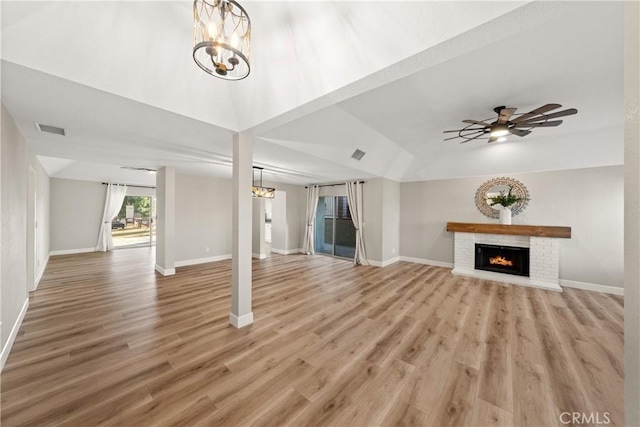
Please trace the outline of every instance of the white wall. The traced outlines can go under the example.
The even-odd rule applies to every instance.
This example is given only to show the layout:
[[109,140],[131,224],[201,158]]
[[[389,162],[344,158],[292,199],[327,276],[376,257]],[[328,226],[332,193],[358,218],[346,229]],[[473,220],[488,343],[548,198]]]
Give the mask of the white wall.
[[176,173],[175,202],[175,247],[174,254],[177,265],[181,262],[200,260],[213,257],[231,257],[232,192],[231,180],[216,178],[202,177]]
[[400,240],[400,183],[387,179],[383,179],[382,196],[382,263],[395,259],[399,256]]
[[[369,179],[363,185],[363,236],[366,254],[369,261],[375,263],[382,263],[382,236],[383,218],[382,214],[383,194],[383,178],[375,178]],[[345,189],[346,196],[346,187],[341,187]]]
[[[1,218],[0,225],[0,263],[2,267],[0,274],[0,347],[2,351],[0,359],[0,369],[3,367],[28,306],[28,294],[46,266],[49,249],[49,177],[36,157],[29,154],[27,142],[3,103],[1,109],[2,126],[0,152],[0,214]],[[36,207],[35,215],[38,225],[36,230],[33,222],[27,224],[28,212],[28,187],[29,165],[35,171]],[[28,237],[33,238],[37,239],[37,250],[33,250],[33,245],[28,245]],[[38,271],[34,272],[34,265],[38,267]]]
[[3,350],[7,343],[12,329],[19,326],[19,319],[20,313],[28,297],[27,282],[27,247],[26,243],[27,231],[26,217],[27,195],[28,153],[26,142],[15,122],[2,104],[1,157],[1,220],[2,224],[1,251],[2,262],[0,303],[2,307],[2,332],[1,341]]
[[[273,202],[272,225],[272,249],[276,249],[290,253],[301,249],[304,237],[306,206],[306,189],[302,186],[264,181],[264,186],[276,188],[276,194]],[[284,208],[284,216],[281,214]]]
[[[513,224],[572,226],[572,238],[560,242],[560,279],[617,287],[623,287],[623,166],[608,167],[524,174],[508,175],[522,182],[529,189],[531,200],[525,212],[513,218]],[[481,214],[474,205],[475,192],[481,184],[492,177],[476,177],[460,179],[406,183],[400,184],[400,256],[450,263],[453,263],[453,233],[446,231],[446,222],[498,222]]]
[[625,410],[625,424],[631,426],[640,425],[640,225],[640,113],[639,109],[640,99],[640,4],[636,2],[625,2],[624,81],[625,109],[625,266],[624,327]]
[[368,259],[375,265],[383,265],[399,256],[400,240],[399,236],[400,204],[400,183],[384,178],[368,179],[364,185],[363,198],[364,240]]
[[50,185],[50,248],[53,256],[56,252],[77,251],[93,251],[97,245],[98,235],[102,219],[106,194],[106,186],[98,182],[55,178],[51,178]]
[[[283,252],[288,250],[287,246],[288,238],[287,206],[287,192],[281,190],[276,192],[274,199],[272,201],[271,243],[272,251],[279,252]],[[298,245],[296,244],[294,249],[298,249]]]
[[262,198],[252,198],[252,256],[255,258],[261,259],[266,257],[265,230],[265,203],[266,199]]

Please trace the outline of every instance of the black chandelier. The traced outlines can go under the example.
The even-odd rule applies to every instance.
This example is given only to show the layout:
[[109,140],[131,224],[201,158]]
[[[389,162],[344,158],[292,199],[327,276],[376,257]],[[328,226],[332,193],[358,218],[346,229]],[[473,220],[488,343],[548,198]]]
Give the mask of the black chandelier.
[[[262,198],[275,198],[275,188],[267,187],[263,187],[263,178],[262,176],[263,168],[254,166],[253,169],[253,179],[252,196]],[[259,185],[256,185],[255,174],[256,169],[259,171]]]
[[206,72],[214,76],[229,80],[240,80],[246,77],[250,71],[249,55],[250,51],[251,27],[250,20],[245,10],[235,0],[195,0],[193,5],[194,15],[194,38],[193,57],[198,66]]

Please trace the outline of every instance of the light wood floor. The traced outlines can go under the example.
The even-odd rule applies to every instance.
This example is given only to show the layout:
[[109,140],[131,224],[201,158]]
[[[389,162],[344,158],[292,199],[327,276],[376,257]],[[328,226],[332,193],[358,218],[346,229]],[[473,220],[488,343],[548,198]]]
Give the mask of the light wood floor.
[[260,426],[300,425],[345,426],[456,425],[555,426],[562,412],[608,413],[613,425],[623,426],[623,303],[621,298],[570,289],[561,294],[453,276],[448,269],[401,262],[385,268],[357,267],[348,262],[320,256],[278,255],[254,263],[254,325],[239,331],[227,325],[230,303],[230,261],[180,268],[176,276],[165,278],[154,273],[150,248],[138,248],[113,252],[53,257],[31,304],[2,376],[2,427],[22,425],[90,426],[99,424],[125,426],[163,425]]

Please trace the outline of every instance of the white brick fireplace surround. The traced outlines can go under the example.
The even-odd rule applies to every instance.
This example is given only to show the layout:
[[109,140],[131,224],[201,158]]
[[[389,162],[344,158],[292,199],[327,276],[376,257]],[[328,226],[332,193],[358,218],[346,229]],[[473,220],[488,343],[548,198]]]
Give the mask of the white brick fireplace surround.
[[[461,275],[533,287],[562,292],[559,282],[559,250],[560,238],[567,238],[570,234],[570,227],[551,227],[551,233],[543,232],[548,227],[526,226],[516,226],[489,224],[485,226],[477,224],[447,223],[447,231],[454,231],[454,267],[452,274]],[[529,277],[518,276],[475,269],[475,243],[503,246],[529,248],[530,264]]]

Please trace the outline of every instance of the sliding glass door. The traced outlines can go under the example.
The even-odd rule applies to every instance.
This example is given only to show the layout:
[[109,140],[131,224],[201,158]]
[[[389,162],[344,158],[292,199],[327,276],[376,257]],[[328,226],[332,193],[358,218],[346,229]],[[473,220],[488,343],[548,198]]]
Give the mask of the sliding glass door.
[[346,196],[324,196],[319,198],[318,207],[316,213],[315,252],[324,254],[352,259],[355,254],[355,244],[356,246],[355,230],[348,205]]
[[112,236],[115,248],[119,248],[145,245],[149,245],[155,243],[155,197],[147,196],[126,196],[120,211],[116,218],[112,222]]

